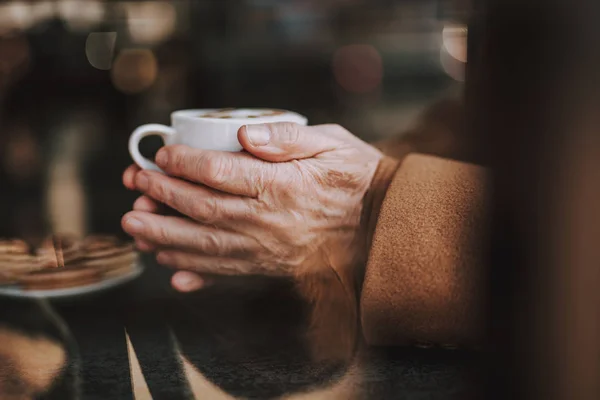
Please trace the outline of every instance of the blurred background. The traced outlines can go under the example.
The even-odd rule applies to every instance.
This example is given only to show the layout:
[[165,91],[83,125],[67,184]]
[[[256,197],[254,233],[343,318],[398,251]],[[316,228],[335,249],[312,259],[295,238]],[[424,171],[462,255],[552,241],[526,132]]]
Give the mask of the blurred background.
[[[120,233],[120,219],[136,198],[121,187],[121,172],[130,162],[127,147],[128,136],[137,125],[153,122],[168,123],[171,111],[184,108],[237,107],[268,107],[290,109],[307,115],[311,124],[339,123],[363,139],[372,141],[399,134],[428,103],[449,91],[460,90],[465,60],[463,16],[457,1],[329,0],[217,0],[139,1],[59,0],[51,1],[3,1],[0,10],[0,236],[19,236],[35,242],[51,231]],[[161,144],[148,140],[142,149],[151,153]]]
[[[312,124],[339,123],[364,140],[374,141],[402,133],[427,105],[444,95],[461,92],[464,75],[467,0],[182,0],[178,1],[24,0],[0,2],[0,236],[21,237],[34,242],[52,231],[121,233],[120,220],[137,196],[121,187],[121,172],[131,163],[126,144],[133,129],[143,123],[169,123],[169,113],[181,108],[266,107],[290,109],[306,115]],[[521,0],[484,0],[475,9],[486,8],[486,18],[469,27],[481,57],[470,57],[470,95],[466,95],[473,141],[490,152],[495,173],[490,282],[490,329],[494,360],[492,398],[599,398],[600,345],[598,241],[598,181],[600,58],[599,2],[583,1],[528,2]],[[518,387],[530,381],[539,386],[537,395],[516,396]],[[154,152],[161,142],[144,142],[144,152]]]

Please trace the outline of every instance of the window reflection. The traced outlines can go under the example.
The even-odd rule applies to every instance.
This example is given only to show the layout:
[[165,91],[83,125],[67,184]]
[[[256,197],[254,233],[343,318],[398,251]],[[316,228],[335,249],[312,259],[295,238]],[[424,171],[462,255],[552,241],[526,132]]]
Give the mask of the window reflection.
[[[466,59],[458,25],[448,23],[443,1],[331,0],[324,1],[230,0],[127,1],[61,0],[53,1],[5,1],[0,6],[0,237],[18,237],[35,244],[54,231],[82,235],[93,233],[123,235],[119,221],[138,195],[122,189],[121,173],[131,161],[127,151],[127,139],[134,128],[147,122],[168,123],[170,112],[181,108],[244,107],[272,107],[295,110],[310,117],[311,124],[337,122],[369,142],[397,134],[435,97],[458,86]],[[57,379],[56,390],[64,390],[66,380],[84,393],[106,390],[114,377],[116,390],[133,390],[141,399],[178,385],[174,391],[229,399],[236,395],[257,398],[353,398],[362,382],[356,307],[331,277],[313,277],[303,285],[258,281],[230,283],[229,292],[220,289],[183,300],[173,295],[168,285],[170,271],[156,268],[128,288],[71,304],[47,303],[59,316],[51,325],[62,327],[71,335],[48,334],[50,329],[35,330],[27,324],[43,311],[21,308],[0,299],[0,360],[10,356],[3,353],[3,343],[12,340],[32,350],[44,345],[45,364],[38,364],[41,376],[27,375],[17,399],[48,388],[47,379]],[[111,358],[96,381],[86,381],[97,362],[96,339],[111,349]],[[166,364],[181,371],[165,377],[152,368]],[[9,322],[1,308],[19,311],[24,318]],[[9,398],[2,379],[6,363],[0,362],[0,398]],[[151,156],[160,143],[142,142],[142,152]],[[58,379],[55,366],[64,364],[66,356],[69,366]],[[265,369],[246,361],[267,360]],[[265,312],[274,303],[282,308]]]

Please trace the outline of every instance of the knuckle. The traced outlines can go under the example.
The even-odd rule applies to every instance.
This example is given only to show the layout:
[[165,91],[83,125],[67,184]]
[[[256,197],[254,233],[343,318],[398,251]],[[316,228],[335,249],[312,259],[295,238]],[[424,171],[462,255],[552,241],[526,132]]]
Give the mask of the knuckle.
[[207,223],[211,223],[215,221],[219,218],[219,213],[220,211],[218,203],[214,198],[209,197],[203,199],[199,201],[194,202],[192,209],[192,217],[197,220]]
[[221,250],[221,242],[219,238],[215,233],[211,232],[210,232],[205,236],[206,246],[210,249],[212,249],[216,251]]
[[283,123],[278,126],[277,132],[278,136],[278,140],[283,144],[288,146],[292,146],[296,145],[299,141],[300,137],[300,132],[299,125],[294,123]]
[[149,222],[147,226],[147,236],[157,243],[165,244],[168,243],[169,236],[164,228],[161,224],[157,224],[153,222]]
[[197,240],[199,246],[201,250],[207,253],[218,255],[223,251],[221,241],[218,236],[213,232],[202,232],[199,236]]
[[190,213],[189,217],[197,221],[205,221],[206,211],[205,207],[202,204],[202,202],[193,202],[190,208]]
[[148,191],[151,197],[153,197],[165,203],[170,204],[172,203],[172,191],[168,188],[163,179],[150,179],[148,186],[149,190]]
[[148,179],[147,190],[147,192],[150,196],[154,197],[158,197],[163,194],[162,193],[162,189],[160,184],[157,179]]
[[199,172],[204,174],[209,185],[220,185],[225,183],[229,174],[231,170],[231,162],[227,158],[221,157],[216,157],[212,156],[210,157],[206,157],[203,162],[198,163]]
[[186,166],[185,157],[185,151],[183,146],[178,145],[172,146],[165,149],[168,155],[169,165],[169,169],[174,172],[181,172],[185,170],[185,164]]
[[172,244],[172,240],[171,236],[168,231],[165,227],[159,224],[155,229],[156,233],[156,237],[157,237],[159,242],[168,245]]

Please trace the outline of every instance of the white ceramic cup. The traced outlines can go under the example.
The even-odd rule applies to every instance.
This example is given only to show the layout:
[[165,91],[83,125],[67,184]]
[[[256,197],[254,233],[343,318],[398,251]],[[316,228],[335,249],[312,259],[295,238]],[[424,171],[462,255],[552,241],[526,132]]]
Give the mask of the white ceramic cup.
[[202,149],[235,152],[243,149],[237,138],[238,131],[243,125],[283,122],[291,122],[306,125],[308,120],[302,115],[289,111],[270,109],[199,109],[175,111],[171,115],[172,127],[158,124],[149,124],[138,127],[132,134],[129,141],[129,151],[135,163],[142,169],[152,170],[163,172],[154,162],[142,156],[139,150],[139,143],[144,137],[155,135],[162,137],[164,144],[169,145],[180,144]]

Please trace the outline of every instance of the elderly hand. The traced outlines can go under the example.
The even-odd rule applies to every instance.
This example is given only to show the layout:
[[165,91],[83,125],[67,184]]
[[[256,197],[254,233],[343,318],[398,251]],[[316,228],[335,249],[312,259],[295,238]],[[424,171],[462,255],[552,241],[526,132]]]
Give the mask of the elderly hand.
[[[158,263],[204,275],[262,274],[286,276],[302,274],[314,268],[330,267],[336,270],[357,262],[366,252],[360,223],[363,200],[382,155],[377,149],[363,142],[338,125],[325,125],[308,127],[287,123],[242,126],[238,133],[239,141],[247,152],[223,152],[195,149],[183,146],[166,146],[157,153],[156,162],[168,175],[140,170],[134,166],[125,171],[123,179],[129,189],[142,191],[143,196],[136,201],[133,211],[124,216],[122,222],[124,230],[135,238],[139,248],[144,251],[156,250]],[[191,272],[180,272],[173,277],[173,285],[182,292],[202,287],[202,280]],[[182,215],[161,215],[160,208],[165,204]]]

